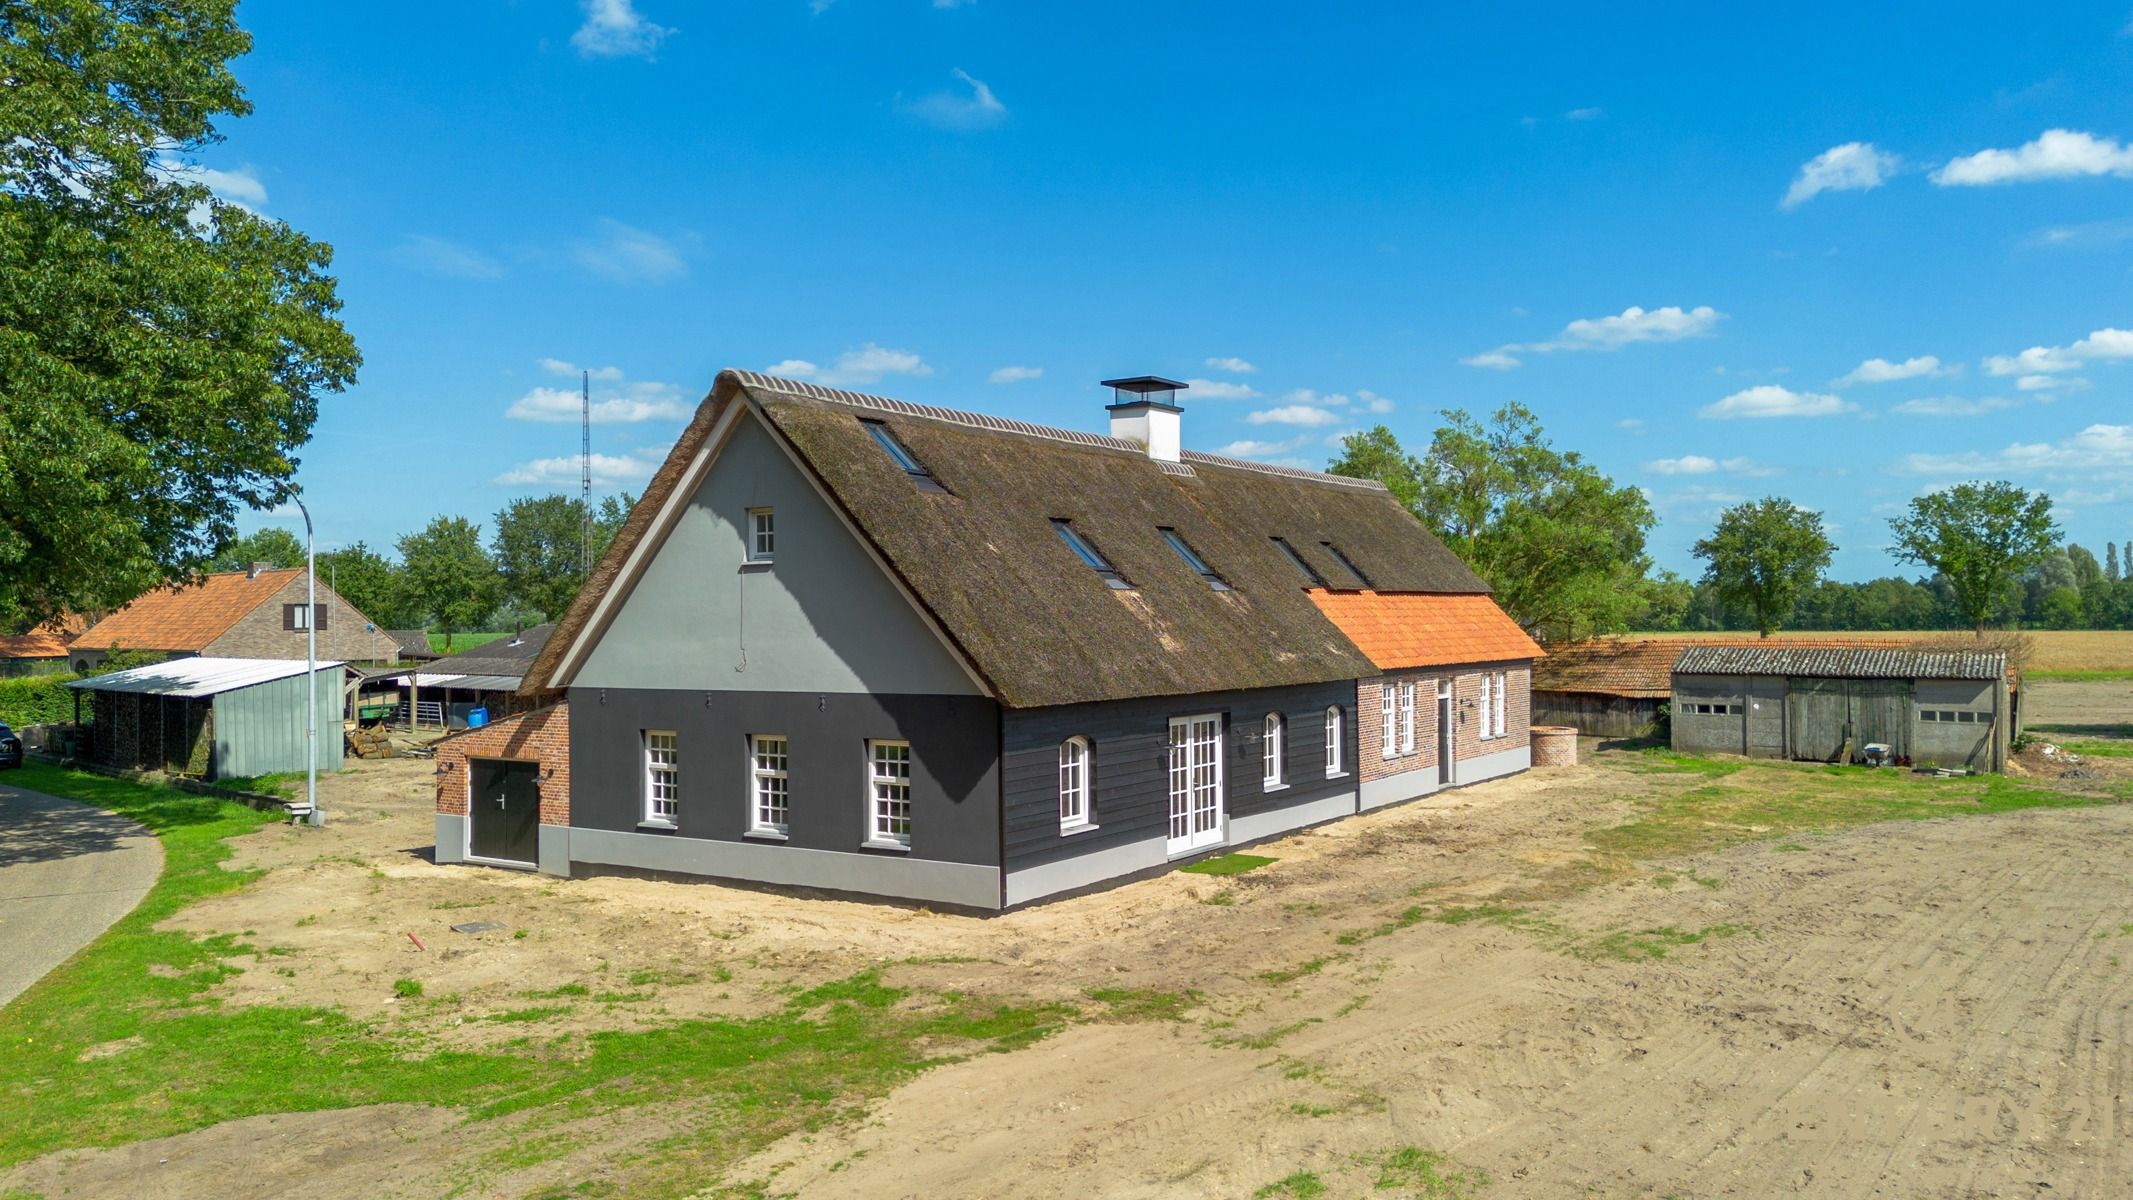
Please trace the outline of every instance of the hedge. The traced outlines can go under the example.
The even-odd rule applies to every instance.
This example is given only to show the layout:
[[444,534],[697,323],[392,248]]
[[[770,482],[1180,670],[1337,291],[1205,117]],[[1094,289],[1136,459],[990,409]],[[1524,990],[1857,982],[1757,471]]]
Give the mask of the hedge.
[[67,674],[0,678],[0,722],[18,728],[32,724],[67,723],[75,719],[74,693],[64,685],[78,677]]

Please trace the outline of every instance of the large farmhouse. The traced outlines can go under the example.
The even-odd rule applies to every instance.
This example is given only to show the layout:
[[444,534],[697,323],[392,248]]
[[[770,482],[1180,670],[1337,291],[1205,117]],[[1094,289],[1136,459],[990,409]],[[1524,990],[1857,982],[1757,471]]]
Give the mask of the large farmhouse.
[[1528,669],[1538,650],[1493,603],[1484,584],[1377,484],[1181,450],[1177,382],[1147,378],[1112,381],[1109,436],[1046,427],[726,371],[524,679],[545,706],[439,743],[437,858],[575,873],[629,871],[753,881],[993,910],[1104,884],[1382,804],[1525,769]]

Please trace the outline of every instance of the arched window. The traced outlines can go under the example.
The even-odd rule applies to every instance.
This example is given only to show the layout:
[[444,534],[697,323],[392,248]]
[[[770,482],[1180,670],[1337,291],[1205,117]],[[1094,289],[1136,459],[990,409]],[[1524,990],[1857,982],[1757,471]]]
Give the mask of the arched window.
[[1330,778],[1343,775],[1343,761],[1344,744],[1343,731],[1343,710],[1338,704],[1327,708],[1324,718],[1325,774]]
[[1090,794],[1091,774],[1091,750],[1089,740],[1076,735],[1061,743],[1059,750],[1059,813],[1060,827],[1062,833],[1089,826],[1091,818]]
[[1281,713],[1271,713],[1265,718],[1264,727],[1263,750],[1264,773],[1263,786],[1269,790],[1285,786],[1285,721]]

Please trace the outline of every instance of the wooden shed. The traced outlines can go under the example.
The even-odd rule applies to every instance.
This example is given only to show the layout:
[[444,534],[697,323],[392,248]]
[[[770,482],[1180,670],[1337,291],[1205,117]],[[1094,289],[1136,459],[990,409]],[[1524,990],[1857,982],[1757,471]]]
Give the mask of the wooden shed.
[[1869,746],[1885,747],[1886,758],[1899,764],[2003,770],[2013,730],[2006,656],[1999,652],[1939,652],[1881,649],[1814,649],[1710,645],[1689,647],[1675,661],[1672,684],[1672,744],[1678,751],[1831,762],[1866,762]]
[[[89,758],[102,765],[122,769],[157,770],[209,780],[305,770],[306,766],[305,661],[188,657],[68,683],[89,706],[93,722]],[[340,769],[343,745],[341,716],[343,663],[318,662],[314,688],[318,767],[322,772]]]

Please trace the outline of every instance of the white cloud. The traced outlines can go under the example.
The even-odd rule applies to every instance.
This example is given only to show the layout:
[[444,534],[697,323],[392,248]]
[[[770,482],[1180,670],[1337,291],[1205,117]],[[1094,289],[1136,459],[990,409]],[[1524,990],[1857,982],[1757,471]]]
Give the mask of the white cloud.
[[1711,419],[1767,418],[1828,416],[1855,410],[1855,406],[1834,395],[1796,392],[1777,385],[1761,385],[1737,392],[1701,409],[1699,415]]
[[990,382],[997,384],[1008,384],[1041,378],[1044,370],[1039,367],[1015,366],[1006,366],[995,370],[988,377]]
[[1649,310],[1633,305],[1618,315],[1574,320],[1552,339],[1536,343],[1510,344],[1460,360],[1465,365],[1495,369],[1510,369],[1521,365],[1515,355],[1522,352],[1613,351],[1632,344],[1675,341],[1710,335],[1725,315],[1706,305],[1686,310],[1676,305]]
[[1768,476],[1776,473],[1776,469],[1763,466],[1748,457],[1734,457],[1720,460],[1698,455],[1686,455],[1677,458],[1661,459],[1647,463],[1646,468],[1657,474],[1671,476],[1686,476],[1723,473],[1753,476]]
[[1990,454],[1974,452],[1953,455],[1911,454],[1904,461],[1912,472],[1931,475],[1964,475],[2064,471],[2107,472],[2117,475],[2133,471],[2133,425],[2092,424],[2071,438],[2055,443],[2015,443]]
[[1394,402],[1367,389],[1358,389],[1357,398],[1367,412],[1374,414],[1386,414],[1395,410]]
[[[267,190],[251,165],[227,171],[160,156],[155,163],[156,170],[176,184],[205,187],[215,199],[257,216],[264,216],[263,210],[268,200]],[[211,224],[212,213],[209,205],[203,202],[194,206],[188,217],[195,227],[205,228]]]
[[1321,394],[1312,389],[1304,388],[1296,388],[1286,393],[1280,398],[1284,404],[1295,405],[1315,405],[1329,407],[1345,407],[1351,404],[1351,400],[1347,395],[1339,393]]
[[1566,119],[1573,121],[1586,121],[1598,119],[1605,115],[1604,109],[1597,107],[1580,107],[1568,111],[1563,114]]
[[1617,428],[1634,430],[1643,428],[1646,424],[1645,419],[1631,417],[1619,419],[1616,423]]
[[1804,164],[1780,203],[1783,208],[1794,208],[1824,191],[1869,190],[1880,186],[1901,166],[1898,157],[1881,151],[1870,143],[1852,142],[1833,147]]
[[2108,248],[2133,240],[2133,219],[2115,218],[2073,225],[2048,227],[2028,236],[2021,244],[2034,248]]
[[1233,382],[1202,379],[1195,378],[1185,381],[1194,399],[1248,399],[1260,397],[1261,393],[1245,384]]
[[2031,347],[2014,356],[1997,355],[1984,360],[1987,373],[1994,376],[2051,374],[2075,371],[2092,362],[2133,358],[2133,329],[2103,328],[2066,347]]
[[1251,424],[1276,424],[1307,427],[1317,427],[1336,424],[1342,420],[1340,415],[1326,409],[1308,404],[1292,404],[1250,413],[1244,419]]
[[624,378],[624,373],[619,367],[609,366],[598,368],[582,368],[577,364],[555,358],[545,357],[537,360],[537,365],[546,373],[567,377],[580,375],[581,371],[588,372],[591,380],[595,382],[618,382]]
[[2019,377],[2016,381],[2017,389],[2024,392],[2075,391],[2087,389],[2090,385],[2086,378],[2049,375],[2028,375]]
[[[594,389],[589,416],[593,424],[633,424],[647,421],[685,419],[690,411],[680,398],[679,389],[668,383],[641,382]],[[505,415],[510,419],[539,422],[576,422],[580,419],[581,393],[576,389],[534,386],[512,404]]]
[[915,352],[888,348],[869,342],[858,349],[845,351],[826,369],[809,360],[788,359],[766,368],[764,373],[788,378],[808,380],[830,386],[876,382],[888,375],[919,377],[932,375],[934,369]]
[[585,57],[653,57],[658,46],[674,30],[654,24],[635,11],[633,0],[580,0],[585,20],[571,37],[571,44]]
[[1954,365],[1944,366],[1936,356],[1928,355],[1909,358],[1899,363],[1878,357],[1865,360],[1846,375],[1833,382],[1833,386],[1842,387],[1863,383],[1872,384],[1892,382],[1916,378],[1939,378],[1957,373],[1961,369]]
[[1239,357],[1227,356],[1225,357],[1211,357],[1206,359],[1204,365],[1211,369],[1236,374],[1250,374],[1256,372],[1257,368],[1254,364]]
[[969,95],[952,92],[937,92],[900,105],[903,111],[939,128],[957,130],[975,130],[997,125],[1009,116],[1008,110],[997,98],[988,85],[957,67],[951,74],[970,88]]
[[[495,483],[510,486],[574,486],[580,482],[581,460],[573,455],[538,459],[517,466],[496,477]],[[589,458],[593,482],[602,488],[642,483],[657,469],[659,461],[631,454],[617,456],[595,453]]]
[[1953,396],[1936,396],[1909,400],[1895,406],[1891,411],[1899,414],[1940,417],[1974,416],[2015,406],[2015,401],[2004,397],[1992,396],[1975,399]]
[[671,240],[616,220],[604,218],[596,224],[596,236],[575,243],[572,253],[578,263],[595,274],[617,283],[662,282],[681,277],[687,273],[687,265],[680,250]]
[[2062,129],[2048,130],[2035,140],[2013,150],[1989,149],[1952,160],[1930,176],[1934,183],[1944,186],[1977,186],[2106,175],[2133,177],[2133,149],[2112,138],[2099,138],[2085,132]]
[[487,280],[499,278],[505,273],[501,265],[492,258],[474,249],[446,239],[425,235],[409,234],[393,252],[395,258],[416,270],[444,277],[473,280]]
[[1213,453],[1224,456],[1241,458],[1264,459],[1293,454],[1308,440],[1300,438],[1286,441],[1238,440],[1218,448]]

